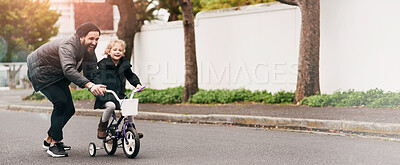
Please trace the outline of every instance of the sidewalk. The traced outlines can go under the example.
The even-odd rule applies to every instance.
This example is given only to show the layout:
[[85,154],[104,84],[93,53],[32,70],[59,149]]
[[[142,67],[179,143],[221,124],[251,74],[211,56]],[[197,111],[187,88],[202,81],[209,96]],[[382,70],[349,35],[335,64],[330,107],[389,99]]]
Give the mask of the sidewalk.
[[[260,104],[238,105],[233,104],[221,105],[170,105],[148,104],[139,104],[139,114],[135,119],[158,120],[178,122],[205,123],[217,123],[247,125],[254,125],[285,128],[300,128],[309,129],[332,130],[383,134],[400,135],[400,110],[396,109],[349,108],[338,108],[324,107],[320,108],[289,105],[268,105]],[[0,108],[2,109],[49,113],[52,109],[52,104],[48,101],[22,101],[23,97],[32,93],[32,90],[6,90],[0,92]],[[102,110],[93,110],[94,101],[85,100],[83,101],[75,101],[76,115],[82,115],[101,116]]]

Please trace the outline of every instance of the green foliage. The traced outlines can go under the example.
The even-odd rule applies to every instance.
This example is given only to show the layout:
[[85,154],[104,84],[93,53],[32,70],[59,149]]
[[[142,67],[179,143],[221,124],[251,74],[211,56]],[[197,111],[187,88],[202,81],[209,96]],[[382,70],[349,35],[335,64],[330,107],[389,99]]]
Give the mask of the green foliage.
[[266,91],[267,90],[260,91],[256,90],[258,91],[254,91],[251,96],[250,96],[248,101],[258,102],[262,102],[266,100],[268,98],[272,96],[272,94],[271,93]]
[[[168,21],[174,21],[177,19],[182,20],[182,11],[180,7],[179,0],[158,0],[158,7],[157,5],[158,10],[162,8],[163,9],[167,10],[170,14],[170,17]],[[200,0],[192,0],[193,12],[194,15],[201,11],[202,8]],[[175,15],[176,17],[176,18],[174,17]]]
[[135,0],[135,5],[136,17],[138,21],[139,22],[144,23],[144,21],[148,21],[155,20],[156,18],[154,14],[153,14],[156,9],[157,11],[157,8],[156,7],[152,7],[153,0],[150,1],[146,0],[137,0],[136,2]]
[[372,89],[365,92],[361,91],[355,91],[352,89],[345,92],[337,91],[330,95],[325,94],[321,95],[317,95],[304,98],[300,103],[302,105],[306,105],[314,107],[324,107],[328,106],[333,107],[338,107],[361,106],[365,106],[375,108],[397,108],[400,104],[400,93],[396,92],[389,92],[385,93],[380,89]]
[[60,16],[61,15],[54,10],[50,10],[50,4],[48,0],[37,1],[31,0],[0,0],[0,36],[4,37],[8,46],[8,50],[6,56],[0,60],[3,62],[25,62],[28,54],[32,51],[48,41],[53,36],[57,35],[58,31],[58,28],[54,26]]
[[201,10],[203,11],[219,9],[226,8],[236,7],[250,5],[256,4],[263,3],[273,2],[275,0],[200,0],[200,5],[202,8]]
[[[142,103],[151,103],[170,104],[182,103],[183,91],[183,87],[177,87],[175,88],[169,88],[161,90],[153,89],[148,89],[150,88],[145,89],[141,92],[135,93],[135,98],[139,98],[139,102]],[[127,91],[127,95],[128,94],[131,92]]]
[[46,98],[43,94],[39,93],[34,93],[32,94],[27,96],[23,98],[23,100],[27,100],[31,101],[35,100],[37,101],[44,100]]
[[[274,2],[276,0],[192,0],[193,12],[194,15],[201,11],[213,10],[218,9],[235,7],[242,6],[257,4],[262,3]],[[158,0],[159,4],[158,5],[158,9],[162,8],[167,10],[170,14],[171,15],[178,15],[177,17],[180,21],[182,18],[182,12],[180,8],[180,5],[178,0]],[[169,21],[174,21],[171,17]]]
[[[190,98],[189,103],[209,104],[216,103],[230,103],[247,101],[252,102],[257,102],[261,103],[264,102],[269,104],[292,103],[294,98],[294,93],[290,92],[283,92],[285,91],[278,92],[273,95],[269,92],[265,91],[257,91],[251,92],[250,90],[242,89],[238,89],[230,90],[226,89],[208,90],[201,90]],[[170,88],[160,90],[147,88],[141,92],[135,93],[134,98],[139,98],[140,103],[149,103],[172,104],[182,103],[183,92],[183,88],[181,85],[180,87]],[[89,91],[85,90],[74,90],[76,91],[71,91],[71,93],[73,100],[96,99]],[[130,89],[126,89],[126,94],[128,97],[132,90]]]
[[2,58],[7,54],[7,50],[8,48],[7,43],[4,38],[0,36],[0,62]]
[[265,97],[267,98],[263,101],[267,104],[271,104],[288,103],[293,103],[295,95],[295,93],[291,92],[280,91],[280,92],[275,93],[275,94],[268,97]]
[[95,98],[91,92],[87,90],[83,89],[81,90],[75,90],[71,91],[72,99],[75,100],[80,100],[91,99],[95,99]]
[[232,102],[248,100],[251,96],[252,92],[248,90],[242,89],[229,90],[225,89],[219,89],[215,90],[211,90],[205,91],[207,90],[201,90],[190,98],[189,102],[192,103],[204,103],[208,104],[213,103],[232,103]]
[[[399,108],[400,104],[400,92],[384,92],[380,89],[372,89],[365,92],[361,91],[348,90],[343,92],[337,91],[331,95],[325,94],[306,97],[299,103],[302,105],[307,105],[313,107],[340,107],[363,106],[374,108]],[[189,103],[206,104],[228,103],[241,102],[255,102],[269,104],[292,104],[296,93],[282,91],[272,94],[264,90],[251,92],[250,90],[242,89],[238,89],[230,90],[226,89],[206,90],[199,89],[201,90],[190,98]],[[162,89],[160,90],[147,88],[141,92],[135,94],[135,98],[139,98],[140,103],[178,104],[182,102],[183,91],[183,87],[177,87],[175,88]],[[96,99],[88,90],[79,90],[71,91],[73,100]],[[40,93],[35,93],[26,97],[22,100],[42,100],[46,97]],[[130,94],[132,90],[126,89],[126,95]]]
[[250,90],[240,89],[229,90],[225,89],[219,89],[215,90],[201,90],[190,98],[189,102],[192,103],[208,104],[215,103],[230,103],[246,101],[259,102],[263,102],[267,104],[293,103],[294,97],[294,93],[281,91],[273,95],[266,91],[259,91],[251,92]]

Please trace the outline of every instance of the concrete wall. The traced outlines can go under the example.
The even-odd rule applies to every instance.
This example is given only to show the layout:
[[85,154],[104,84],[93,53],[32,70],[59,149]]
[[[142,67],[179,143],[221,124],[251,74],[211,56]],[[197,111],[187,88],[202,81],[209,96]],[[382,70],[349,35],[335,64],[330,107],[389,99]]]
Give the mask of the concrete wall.
[[[296,87],[299,40],[301,21],[301,14],[298,8],[280,4],[252,6],[238,10],[222,10],[199,13],[195,18],[196,30],[196,43],[199,74],[199,86],[203,89],[211,89],[224,88],[233,89],[242,87],[253,90],[267,90],[273,92],[281,90],[294,91]],[[321,0],[321,28],[320,67],[320,81],[322,93],[331,93],[337,90],[346,90],[350,89],[365,90],[376,88],[393,91],[398,91],[400,79],[396,71],[400,69],[399,63],[400,59],[400,22],[396,21],[400,13],[396,6],[400,6],[400,1],[392,0],[375,1],[369,0]],[[153,88],[164,88],[184,85],[184,47],[182,23],[178,22],[164,24],[146,25],[135,40],[135,70],[145,84]]]
[[376,88],[393,91],[397,91],[400,87],[400,77],[398,74],[400,67],[399,63],[400,59],[400,23],[398,19],[400,12],[398,8],[400,1],[394,0],[383,0],[379,1],[365,0],[321,0],[321,63],[320,72],[321,88],[322,92],[331,92],[338,89],[346,90],[351,88],[358,90],[366,90]]
[[[203,89],[220,89],[224,88],[231,89],[244,88],[254,90],[267,90],[273,92],[281,90],[294,91],[296,82],[299,40],[300,20],[300,14],[298,8],[277,4],[251,6],[234,11],[228,9],[199,13],[195,18],[196,46],[199,74],[199,87]],[[184,39],[182,22],[178,21],[169,23],[144,26],[135,39],[134,65],[135,69],[144,84],[152,88],[160,89],[183,85],[185,72],[184,55]]]

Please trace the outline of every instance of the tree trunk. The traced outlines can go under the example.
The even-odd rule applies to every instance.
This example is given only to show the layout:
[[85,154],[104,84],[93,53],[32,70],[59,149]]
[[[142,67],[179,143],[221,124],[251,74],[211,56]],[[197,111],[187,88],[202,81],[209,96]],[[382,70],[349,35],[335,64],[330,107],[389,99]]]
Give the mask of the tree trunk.
[[319,72],[319,59],[320,37],[320,4],[319,0],[300,0],[300,8],[302,15],[302,21],[300,43],[299,63],[298,70],[297,87],[295,95],[295,101],[296,103],[300,101],[305,97],[306,97],[320,93]]
[[20,64],[18,69],[14,68],[17,66],[15,65],[11,65],[13,64],[9,65],[9,71],[8,69],[9,73],[8,86],[10,89],[16,89],[16,76],[19,72],[22,67],[22,64],[21,66]]
[[173,21],[179,20],[179,14],[174,13],[170,13],[169,17],[168,22]]
[[[107,4],[108,3],[112,5],[117,5],[120,15],[120,19],[118,25],[117,34],[118,38],[124,41],[125,41],[126,45],[125,57],[130,61],[132,60],[133,55],[134,43],[134,39],[135,35],[140,29],[142,25],[136,17],[135,4],[132,0],[107,0]],[[126,81],[124,78],[123,83],[123,87],[122,89],[124,93],[125,91]]]
[[184,92],[182,101],[187,102],[191,96],[198,92],[198,76],[196,56],[195,38],[194,23],[194,18],[192,5],[191,0],[180,0],[180,4],[182,9],[182,13],[184,30],[185,52],[185,79]]
[[137,21],[134,10],[131,9],[135,6],[134,5],[133,1],[122,1],[125,2],[119,5],[118,6],[119,11],[120,15],[120,19],[118,25],[117,35],[119,39],[124,40],[126,44],[126,48],[125,57],[130,60],[132,55],[133,49],[133,41],[136,31],[135,26],[136,28]]
[[320,93],[319,72],[319,59],[320,37],[320,0],[276,0],[286,4],[292,5],[299,6],[302,14],[301,34],[300,39],[299,61],[298,65],[297,88],[296,86],[295,98],[294,102],[296,103],[300,101],[305,97],[306,97]]

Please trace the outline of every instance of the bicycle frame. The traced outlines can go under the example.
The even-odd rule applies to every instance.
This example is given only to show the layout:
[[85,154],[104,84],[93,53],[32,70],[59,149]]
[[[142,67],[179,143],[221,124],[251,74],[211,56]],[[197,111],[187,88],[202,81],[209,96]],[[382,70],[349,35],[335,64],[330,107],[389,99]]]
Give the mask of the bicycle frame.
[[[122,138],[122,134],[125,139],[126,143],[127,141],[128,143],[126,133],[126,129],[125,129],[128,125],[133,128],[134,126],[129,122],[127,118],[121,115],[121,116],[117,121],[117,118],[115,112],[113,112],[112,118],[113,118],[108,127],[107,126],[107,131],[110,131],[110,128],[114,128],[116,132],[116,134],[114,137],[113,135],[111,139],[104,139],[105,142],[111,141],[114,138]],[[118,127],[121,123],[123,119],[124,123],[120,132],[118,129]],[[116,121],[118,122],[114,124],[114,121]]]
[[[126,134],[126,129],[125,129],[128,125],[133,128],[135,127],[129,122],[127,117],[123,116],[121,112],[121,116],[117,121],[117,118],[115,112],[116,111],[113,111],[112,120],[107,128],[107,131],[110,131],[110,128],[114,128],[116,132],[116,135],[111,137],[110,139],[104,139],[104,142],[107,142],[113,140],[111,139],[116,138],[118,139],[123,137],[125,139],[125,142],[128,142]],[[136,90],[136,89],[132,91],[132,92],[130,95],[130,99],[132,99],[135,92],[142,90],[142,89],[146,87],[142,87],[141,89]],[[111,93],[112,93],[117,100],[120,101],[120,100],[114,91],[108,90],[105,91]],[[118,128],[122,121],[123,119],[124,121],[124,125],[123,123],[122,130],[120,131],[118,131]],[[118,122],[115,124],[113,124],[115,120],[116,121]],[[122,135],[123,133],[123,136]]]

